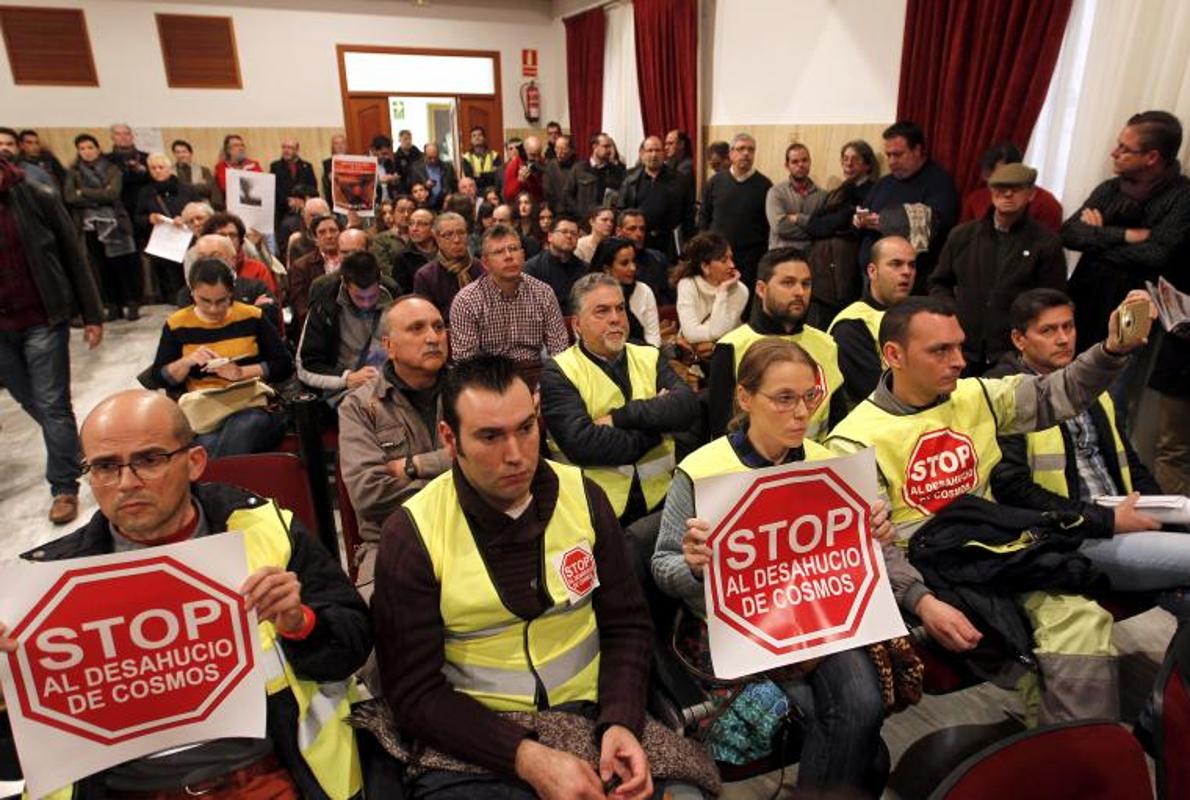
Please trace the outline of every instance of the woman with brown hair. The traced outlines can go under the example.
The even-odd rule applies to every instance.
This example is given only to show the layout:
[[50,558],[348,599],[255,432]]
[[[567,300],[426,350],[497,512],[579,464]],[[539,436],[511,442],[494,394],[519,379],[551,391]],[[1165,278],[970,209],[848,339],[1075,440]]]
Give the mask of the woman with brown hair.
[[[652,567],[653,579],[663,592],[681,601],[696,618],[679,628],[679,654],[708,677],[711,671],[706,630],[703,575],[712,553],[706,543],[711,526],[696,513],[693,484],[697,479],[800,461],[830,459],[833,453],[805,437],[809,418],[824,396],[816,381],[818,365],[799,345],[773,337],[760,340],[749,349],[739,367],[736,401],[739,412],[730,433],[689,454],[679,465],[665,501]],[[758,674],[734,692],[710,680],[704,681],[716,702],[730,702],[705,732],[705,740],[716,760],[742,764],[769,754],[777,720],[784,716],[800,717],[805,730],[799,765],[797,786],[802,789],[860,791],[879,797],[887,767],[887,753],[879,736],[885,710],[879,675],[866,650],[859,648]],[[887,510],[878,501],[870,518],[874,537],[884,541],[892,536]]]
[[716,233],[703,233],[694,237],[687,243],[677,275],[677,311],[681,335],[696,351],[705,350],[705,356],[709,356],[709,347],[722,336],[739,325],[749,297],[748,288],[739,282],[740,274],[733,261],[731,248],[726,239]]

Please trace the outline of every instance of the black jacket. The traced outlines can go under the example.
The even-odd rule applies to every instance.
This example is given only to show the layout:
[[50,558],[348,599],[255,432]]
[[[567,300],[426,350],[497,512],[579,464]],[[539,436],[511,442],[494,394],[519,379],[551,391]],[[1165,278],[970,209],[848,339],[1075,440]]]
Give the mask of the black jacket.
[[[838,347],[838,364],[844,379],[843,390],[846,394],[848,407],[853,408],[866,398],[875,390],[883,369],[878,344],[865,323],[857,319],[845,319],[834,322],[830,332]],[[863,301],[872,307],[882,311],[887,309],[871,297],[870,293],[865,293]]]
[[[310,302],[303,329],[300,335],[298,359],[303,370],[326,375],[341,375],[342,369],[337,366],[340,337],[340,319],[343,309],[338,300],[342,281],[338,273],[318,279],[311,287]],[[395,284],[382,276],[380,282],[383,289],[387,291],[390,299],[399,295],[400,291]]]
[[[1016,600],[1019,593],[1040,590],[1080,594],[1094,593],[1106,588],[1106,580],[1077,549],[1089,533],[1086,521],[1077,514],[1020,509],[964,494],[940,511],[915,532],[909,543],[909,560],[922,574],[926,585],[941,600],[961,610],[980,631],[1000,637],[1017,659],[1030,660],[1033,647],[1032,630]],[[972,541],[994,547],[1019,542],[1024,546],[1003,552],[972,544]]]
[[[707,389],[705,394],[708,410],[709,435],[713,438],[723,435],[732,419],[735,398],[736,376],[734,345],[720,343],[715,346],[712,352],[708,373]],[[795,334],[801,331],[803,326],[799,325],[794,331],[787,331],[763,311],[762,303],[754,302],[750,324],[753,329],[764,335],[781,336]],[[833,427],[847,415],[848,407],[845,391],[841,387],[831,392],[827,430]]]
[[584,221],[595,209],[608,205],[606,196],[608,191],[617,192],[625,179],[626,171],[622,165],[611,163],[600,169],[593,168],[589,160],[576,163],[571,172],[564,190],[564,210]]
[[315,190],[318,188],[318,183],[311,163],[298,157],[296,161],[297,165],[296,176],[292,176],[286,162],[280,159],[274,161],[270,164],[269,171],[276,177],[275,190],[275,224],[278,226],[288,207],[287,200],[292,189],[297,186],[303,185]]
[[[288,570],[298,574],[303,602],[315,611],[318,620],[309,638],[299,641],[278,638],[277,642],[298,676],[323,683],[347,679],[364,664],[373,646],[369,610],[337,562],[295,518],[288,531],[292,547]],[[266,730],[277,754],[305,798],[325,798],[324,793],[300,755],[297,739],[298,710],[295,699],[288,690],[268,696]],[[51,561],[113,553],[113,542],[107,521],[98,510],[87,524],[76,531],[21,556],[34,561]],[[228,518],[238,509],[258,506],[269,501],[236,487],[214,484],[199,484],[192,487],[212,535],[226,531]],[[80,781],[78,797],[91,800],[105,797],[101,773]]]
[[676,261],[678,255],[673,230],[678,229],[683,240],[693,235],[695,231],[693,184],[690,180],[663,164],[656,178],[649,178],[643,166],[637,167],[628,172],[620,188],[618,206],[623,209],[638,208],[644,213],[646,221],[645,247],[662,252],[671,262]]
[[[999,438],[1002,460],[992,470],[990,487],[998,501],[1029,509],[1075,513],[1083,515],[1089,522],[1092,536],[1109,537],[1114,534],[1114,513],[1111,509],[1078,498],[1078,467],[1071,436],[1066,426],[1058,425],[1066,451],[1065,479],[1071,496],[1065,497],[1050,491],[1035,483],[1028,463],[1026,434]],[[1103,408],[1097,401],[1088,410],[1096,429],[1098,448],[1115,484],[1123,492],[1122,474],[1111,429],[1112,422],[1122,431],[1122,419],[1109,421]],[[1127,436],[1122,437],[1133,488],[1143,494],[1161,494],[1162,490],[1150,472],[1140,460]],[[1024,366],[1018,356],[1007,356],[986,377],[999,377],[1031,371]]]
[[[439,165],[441,172],[441,191],[432,210],[441,210],[445,198],[458,190],[458,179],[453,165],[449,162],[440,160]],[[408,179],[410,184],[418,182],[424,183],[429,180],[426,160],[422,158],[411,163],[409,168]]]
[[968,362],[978,365],[990,365],[1012,350],[1008,318],[1009,307],[1019,294],[1034,288],[1066,289],[1066,266],[1061,240],[1051,231],[1026,214],[1005,233],[996,232],[993,208],[983,218],[960,225],[952,230],[941,252],[938,263],[928,280],[931,295],[953,298],[957,303],[959,320],[966,334],[963,350]]
[[103,306],[91,271],[85,258],[79,233],[53,189],[23,179],[10,188],[7,194],[0,195],[0,204],[9,204],[15,215],[30,272],[47,315],[48,324],[55,325],[69,320],[80,314],[87,325],[100,325],[104,319]]
[[180,181],[176,176],[171,176],[164,182],[150,181],[140,189],[133,213],[133,224],[139,239],[148,240],[154,226],[149,222],[149,214],[156,213],[173,218],[180,216],[186,204],[200,199],[195,189],[190,184]]

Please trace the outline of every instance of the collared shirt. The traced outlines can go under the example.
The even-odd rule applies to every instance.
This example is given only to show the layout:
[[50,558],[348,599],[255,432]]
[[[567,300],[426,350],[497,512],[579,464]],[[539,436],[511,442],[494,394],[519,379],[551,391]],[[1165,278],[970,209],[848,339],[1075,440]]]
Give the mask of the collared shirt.
[[1089,501],[1096,496],[1115,495],[1119,493],[1099,446],[1099,438],[1097,429],[1089,411],[1084,411],[1077,416],[1067,420],[1063,423],[1071,437],[1077,469],[1080,499]]
[[543,348],[553,355],[564,350],[570,345],[562,315],[552,289],[545,282],[523,274],[515,292],[510,296],[504,296],[490,275],[486,274],[459,291],[451,306],[451,352],[456,361],[481,353],[504,355],[520,363],[539,362]]

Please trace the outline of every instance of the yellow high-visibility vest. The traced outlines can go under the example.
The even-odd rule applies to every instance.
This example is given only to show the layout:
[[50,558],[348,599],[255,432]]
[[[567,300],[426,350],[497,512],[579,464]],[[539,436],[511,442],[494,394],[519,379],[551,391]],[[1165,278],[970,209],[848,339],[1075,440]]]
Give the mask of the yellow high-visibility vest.
[[[583,473],[603,489],[616,515],[622,515],[626,507],[634,476],[639,478],[647,510],[651,511],[660,504],[669,488],[675,463],[675,448],[672,436],[665,435],[659,444],[647,452],[634,464],[614,466],[582,467]],[[556,356],[555,361],[565,376],[578,391],[591,418],[597,419],[626,404],[626,400],[619,386],[575,344]],[[645,400],[655,398],[659,351],[654,347],[626,344],[626,355],[633,400]],[[551,441],[552,448],[558,460],[566,462],[565,454]]]
[[[752,468],[741,462],[727,435],[718,438],[699,448],[685,457],[677,467],[693,481],[714,476],[747,471]],[[824,460],[837,456],[822,445],[807,439],[803,441],[805,461]]]
[[[1026,434],[1027,456],[1034,482],[1046,489],[1064,497],[1071,497],[1072,493],[1066,477],[1067,454],[1060,424],[1047,429]],[[1118,488],[1125,494],[1132,492],[1132,483],[1129,465],[1123,441],[1117,428],[1114,404],[1109,394],[1105,391],[1097,400],[1104,412],[1110,426],[1123,486]]]
[[573,600],[558,563],[566,554],[581,548],[592,556],[596,535],[580,469],[547,461],[546,465],[556,473],[560,484],[557,503],[544,535],[544,563],[540,566],[553,604],[543,615],[528,621],[511,612],[502,601],[480,553],[463,512],[451,471],[439,475],[403,505],[428,553],[440,591],[440,609],[445,631],[445,675],[453,687],[496,711],[536,711],[574,701],[597,701],[600,656],[598,627],[591,600],[593,589]]
[[[837,345],[830,335],[806,324],[799,333],[780,335],[776,337],[800,345],[819,365],[817,380],[825,391],[823,401],[810,417],[806,438],[821,442],[827,437],[831,396],[843,386],[843,376],[838,366]],[[758,332],[747,323],[734,329],[719,339],[718,344],[732,345],[734,353],[734,372],[738,375],[739,366],[750,347],[767,336]]]

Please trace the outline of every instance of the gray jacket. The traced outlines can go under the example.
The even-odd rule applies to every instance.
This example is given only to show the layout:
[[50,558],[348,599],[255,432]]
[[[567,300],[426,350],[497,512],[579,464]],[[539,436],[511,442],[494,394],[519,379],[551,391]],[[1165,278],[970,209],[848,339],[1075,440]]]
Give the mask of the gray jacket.
[[[811,190],[803,196],[794,190],[791,180],[787,178],[772,185],[766,196],[765,209],[770,229],[769,242],[769,249],[788,246],[809,246],[810,237],[803,224],[826,203],[827,194],[807,178]],[[787,217],[794,213],[805,216],[805,220],[795,221]]]

